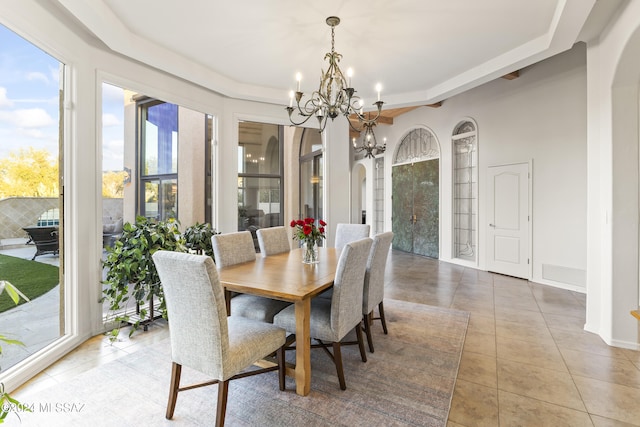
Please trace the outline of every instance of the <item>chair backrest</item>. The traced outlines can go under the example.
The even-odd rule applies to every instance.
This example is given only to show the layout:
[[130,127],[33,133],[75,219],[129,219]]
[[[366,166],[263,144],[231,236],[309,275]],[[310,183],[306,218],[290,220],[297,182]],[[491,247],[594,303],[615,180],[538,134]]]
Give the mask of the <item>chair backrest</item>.
[[35,244],[58,243],[58,226],[41,226],[37,227],[22,227],[29,235]]
[[288,236],[285,227],[281,226],[276,227],[262,228],[257,230],[257,237],[260,250],[263,257],[276,254],[287,252],[291,250]]
[[214,254],[215,265],[220,268],[249,261],[255,261],[256,254],[252,236],[249,231],[242,231],[222,234],[216,234],[212,236],[212,246]]
[[222,286],[219,281],[217,270],[212,258],[208,256],[166,251],[158,251],[152,255],[163,288],[169,321],[172,360],[177,363],[200,371],[217,379],[223,379],[225,357],[229,349],[229,339],[225,300]]
[[335,248],[341,250],[348,243],[368,237],[370,233],[370,225],[366,224],[354,224],[338,223],[336,227]]
[[362,320],[361,306],[362,307],[364,278],[367,261],[372,243],[372,239],[367,237],[347,244],[342,251],[338,263],[333,288],[331,306],[331,329],[337,332],[338,336],[342,338]]
[[383,301],[384,295],[384,278],[387,259],[393,236],[393,232],[385,232],[374,236],[373,241],[367,263],[364,281],[363,302],[363,315],[370,313],[376,305]]

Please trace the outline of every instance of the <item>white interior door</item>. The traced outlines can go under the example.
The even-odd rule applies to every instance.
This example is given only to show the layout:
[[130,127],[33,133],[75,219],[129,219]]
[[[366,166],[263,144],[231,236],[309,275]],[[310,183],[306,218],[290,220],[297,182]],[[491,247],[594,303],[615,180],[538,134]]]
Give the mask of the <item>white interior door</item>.
[[499,273],[522,278],[529,278],[529,165],[525,163],[500,166],[489,167],[487,196],[488,200],[487,255],[488,270]]

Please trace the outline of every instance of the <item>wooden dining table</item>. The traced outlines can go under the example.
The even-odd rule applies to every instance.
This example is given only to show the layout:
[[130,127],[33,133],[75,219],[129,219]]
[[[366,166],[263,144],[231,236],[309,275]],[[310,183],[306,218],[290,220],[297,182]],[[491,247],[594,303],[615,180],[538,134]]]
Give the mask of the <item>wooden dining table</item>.
[[295,307],[296,331],[296,361],[294,374],[297,394],[305,396],[309,394],[311,381],[311,362],[310,353],[311,349],[310,324],[311,299],[332,286],[337,268],[339,253],[335,248],[319,248],[319,262],[315,264],[302,264],[302,248],[295,249],[289,252],[264,257],[258,256],[255,262],[251,261],[218,269],[220,281],[227,291],[251,294],[274,299],[292,302]]

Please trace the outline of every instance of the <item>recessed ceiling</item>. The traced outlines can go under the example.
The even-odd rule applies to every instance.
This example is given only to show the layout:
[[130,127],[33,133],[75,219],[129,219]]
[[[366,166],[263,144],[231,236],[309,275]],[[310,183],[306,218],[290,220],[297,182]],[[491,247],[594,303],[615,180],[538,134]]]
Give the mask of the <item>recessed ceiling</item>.
[[327,0],[320,2],[280,0],[246,2],[236,1],[188,0],[159,2],[155,0],[58,0],[62,7],[112,50],[216,91],[226,96],[283,104],[288,103],[288,93],[295,86],[295,73],[300,72],[303,76],[301,89],[307,93],[317,89],[321,69],[326,68],[323,55],[331,49],[331,31],[324,20],[331,15],[341,17],[341,24],[335,28],[335,50],[343,55],[341,68],[354,68],[353,85],[361,97],[374,103],[376,82],[382,84],[385,107],[398,107],[433,103],[568,49],[575,43],[596,1],[592,0],[384,0]]

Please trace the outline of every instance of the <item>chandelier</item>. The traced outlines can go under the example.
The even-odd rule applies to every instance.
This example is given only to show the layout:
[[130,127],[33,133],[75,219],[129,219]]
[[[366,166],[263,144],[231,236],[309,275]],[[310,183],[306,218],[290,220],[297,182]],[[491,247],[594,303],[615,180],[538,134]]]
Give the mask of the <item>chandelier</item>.
[[357,144],[355,136],[352,140],[353,147],[356,152],[366,151],[365,158],[374,158],[375,155],[384,153],[386,149],[386,138],[383,139],[383,145],[378,145],[375,135],[373,131],[373,127],[376,126],[376,122],[365,121],[363,124],[364,134],[359,144]]
[[[305,101],[302,100],[304,94],[300,91],[301,73],[296,74],[297,86],[296,92],[291,91],[289,105],[286,109],[292,124],[297,126],[307,122],[312,116],[317,118],[320,132],[324,131],[328,118],[334,119],[341,114],[346,117],[352,129],[358,132],[370,130],[376,123],[379,117],[384,103],[380,99],[381,86],[377,84],[376,88],[378,99],[374,104],[377,109],[377,115],[373,118],[364,116],[362,99],[355,95],[356,91],[351,85],[352,69],[347,69],[347,81],[338,64],[342,56],[334,50],[334,29],[340,22],[339,17],[331,16],[326,19],[327,25],[331,26],[331,52],[325,54],[325,58],[329,63],[327,70],[322,72],[319,89],[311,93],[310,98]],[[360,129],[349,120],[349,116],[357,117]],[[299,120],[294,119],[294,110]]]

